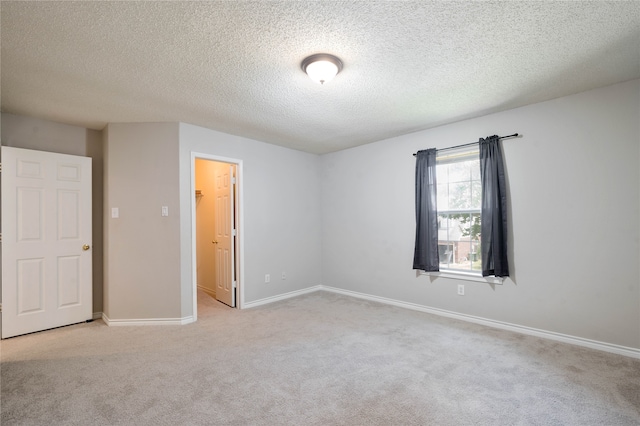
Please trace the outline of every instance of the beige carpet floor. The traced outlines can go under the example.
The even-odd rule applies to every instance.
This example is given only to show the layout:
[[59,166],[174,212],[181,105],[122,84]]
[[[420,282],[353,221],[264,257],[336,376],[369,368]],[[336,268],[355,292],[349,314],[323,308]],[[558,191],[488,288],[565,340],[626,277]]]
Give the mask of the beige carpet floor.
[[185,326],[108,327],[100,320],[1,341],[1,425],[640,425],[640,360],[491,328],[325,292],[318,292],[243,311],[230,309],[203,294],[199,294],[199,321]]

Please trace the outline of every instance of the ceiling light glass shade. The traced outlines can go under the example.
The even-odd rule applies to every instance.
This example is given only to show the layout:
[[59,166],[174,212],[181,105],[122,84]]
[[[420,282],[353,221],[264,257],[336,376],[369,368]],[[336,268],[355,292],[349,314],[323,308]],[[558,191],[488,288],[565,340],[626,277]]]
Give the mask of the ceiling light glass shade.
[[315,54],[304,59],[301,66],[311,79],[321,84],[329,81],[335,77],[342,69],[342,62],[335,56],[327,54]]

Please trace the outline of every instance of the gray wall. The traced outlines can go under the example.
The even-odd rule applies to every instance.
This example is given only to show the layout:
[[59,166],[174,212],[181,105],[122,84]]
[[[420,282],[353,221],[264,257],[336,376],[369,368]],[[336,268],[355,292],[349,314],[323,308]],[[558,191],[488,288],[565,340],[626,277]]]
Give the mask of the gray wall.
[[[104,312],[109,320],[126,320],[147,319],[176,320],[182,318],[180,299],[180,260],[179,233],[180,213],[178,183],[178,123],[137,123],[133,124],[109,124],[105,133],[104,215],[105,267],[104,283],[105,289]],[[168,206],[169,217],[161,217],[161,206]],[[119,218],[111,218],[111,211],[114,207],[119,209]]]
[[1,113],[1,140],[3,146],[90,157],[92,158],[92,203],[93,215],[92,219],[93,233],[92,237],[93,243],[92,253],[93,257],[93,313],[99,313],[103,311],[103,236],[102,232],[103,218],[103,165],[102,132],[48,121],[34,118],[3,113]]
[[[193,195],[190,188],[191,170],[191,152],[200,153],[242,160],[242,187],[244,192],[241,201],[244,217],[244,299],[246,303],[321,284],[320,266],[321,244],[320,228],[321,220],[319,171],[319,156],[180,123],[181,254],[183,312],[190,312],[192,295],[191,218],[191,202]],[[264,283],[264,277],[267,273],[271,275],[271,283]],[[281,272],[286,272],[287,280],[281,280]]]
[[[321,156],[322,248],[322,278],[325,285],[473,316],[640,349],[639,199],[640,191],[640,79],[549,101]],[[523,138],[503,141],[510,200],[509,206],[512,278],[499,285],[417,276],[412,267],[414,236],[414,152],[431,147],[440,148],[466,143],[492,134],[505,135],[520,132]],[[466,296],[455,295],[458,282],[466,285]]]
[[[94,265],[94,312],[103,312],[111,320],[162,319],[185,319],[192,315],[190,155],[191,151],[243,160],[245,258],[244,295],[247,303],[320,284],[320,218],[318,156],[237,137],[186,124],[160,123],[111,124],[102,132],[27,117],[2,114],[2,137],[3,145],[93,157]],[[167,219],[160,216],[161,205],[169,206],[170,215]],[[111,219],[111,207],[119,207],[119,219]],[[263,283],[266,272],[273,277],[269,284]],[[287,280],[280,280],[281,272],[286,272]]]

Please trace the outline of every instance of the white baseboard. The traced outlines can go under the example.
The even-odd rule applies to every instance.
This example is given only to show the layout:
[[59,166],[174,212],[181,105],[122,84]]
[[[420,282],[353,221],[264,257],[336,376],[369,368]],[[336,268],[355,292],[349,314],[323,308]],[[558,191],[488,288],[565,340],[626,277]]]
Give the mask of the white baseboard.
[[[640,349],[603,342],[519,325],[455,312],[368,294],[322,285],[317,285],[311,287],[245,303],[243,309],[251,308],[275,302],[318,291],[325,291],[372,301],[427,313],[474,323],[491,327],[552,340],[640,359]],[[103,313],[94,313],[92,318],[96,319],[101,317],[108,326],[164,325],[182,325],[194,322],[193,316],[171,319],[110,319]]]
[[278,295],[246,303],[243,304],[243,309],[251,308],[287,299],[309,293],[321,290],[323,286],[319,285],[308,288]]
[[465,321],[505,330],[571,344],[640,359],[640,349],[622,346],[544,330],[478,317],[430,307],[362,293],[321,285],[320,290],[326,291],[386,304]]
[[101,312],[94,312],[92,316],[92,319],[95,320],[99,319],[103,317],[103,313]]
[[182,318],[168,318],[152,319],[154,318],[146,319],[109,319],[106,314],[103,313],[102,316],[103,321],[109,326],[145,326],[152,325],[150,326],[163,325],[183,325],[188,324],[194,322],[193,316],[190,316]]
[[210,296],[214,298],[216,298],[216,294],[215,291],[205,287],[198,285],[197,284],[197,289],[201,290]]

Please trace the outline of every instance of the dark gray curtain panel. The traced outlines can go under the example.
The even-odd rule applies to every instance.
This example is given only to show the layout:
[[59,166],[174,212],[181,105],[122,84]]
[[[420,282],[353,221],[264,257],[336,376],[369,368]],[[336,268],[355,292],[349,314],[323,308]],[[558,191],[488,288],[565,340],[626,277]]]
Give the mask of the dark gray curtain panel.
[[416,155],[415,192],[416,218],[416,232],[413,269],[428,271],[439,271],[438,238],[437,207],[436,154],[436,149],[420,150]]
[[495,135],[479,140],[480,165],[482,192],[481,217],[481,244],[482,266],[482,276],[488,276],[505,277],[509,276],[509,271],[507,255],[507,199],[503,159],[500,145],[499,137]]

